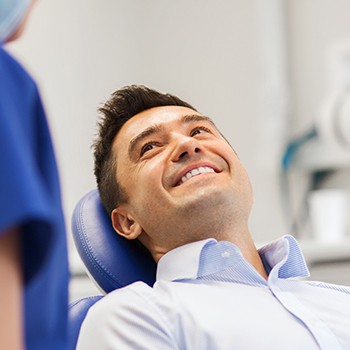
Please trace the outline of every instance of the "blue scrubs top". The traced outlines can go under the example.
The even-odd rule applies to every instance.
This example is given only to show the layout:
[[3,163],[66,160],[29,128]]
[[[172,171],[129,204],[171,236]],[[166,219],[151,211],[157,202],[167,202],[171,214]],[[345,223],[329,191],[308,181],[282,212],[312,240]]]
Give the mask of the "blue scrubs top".
[[0,47],[0,234],[10,227],[20,227],[22,234],[21,238],[23,253],[23,267],[25,283],[24,304],[25,343],[28,350],[66,350],[67,316],[67,299],[68,271],[66,238],[57,168],[50,135],[45,115],[36,85],[30,77],[18,63]]

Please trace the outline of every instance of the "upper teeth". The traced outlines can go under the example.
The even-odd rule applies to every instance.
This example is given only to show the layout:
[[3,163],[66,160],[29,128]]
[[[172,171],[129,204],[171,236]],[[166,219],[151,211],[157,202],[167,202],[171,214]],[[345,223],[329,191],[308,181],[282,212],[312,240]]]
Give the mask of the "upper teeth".
[[201,167],[193,169],[184,175],[181,179],[180,184],[184,183],[185,182],[189,179],[196,175],[211,172],[215,172],[212,168],[208,167]]

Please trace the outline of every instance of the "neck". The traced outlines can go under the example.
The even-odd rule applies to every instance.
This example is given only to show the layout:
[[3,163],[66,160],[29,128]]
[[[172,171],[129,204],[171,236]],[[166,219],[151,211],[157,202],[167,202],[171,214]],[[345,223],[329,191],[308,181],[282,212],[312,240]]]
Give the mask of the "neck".
[[244,257],[256,270],[263,278],[267,280],[268,278],[267,274],[260,256],[256,247],[250,235],[242,242],[231,242],[233,243],[238,246],[238,247],[241,251]]
[[254,242],[250,233],[247,227],[241,228],[235,232],[229,232],[224,239],[221,236],[219,240],[225,240],[230,242],[234,244],[239,248],[242,253],[243,257],[250,263],[263,278],[267,280],[268,277],[266,272],[262,261]]

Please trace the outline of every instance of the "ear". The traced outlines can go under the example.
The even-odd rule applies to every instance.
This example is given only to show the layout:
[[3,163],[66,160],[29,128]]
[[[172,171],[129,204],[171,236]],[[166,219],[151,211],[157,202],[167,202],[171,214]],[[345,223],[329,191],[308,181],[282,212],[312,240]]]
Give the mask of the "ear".
[[143,232],[142,228],[134,219],[128,212],[126,208],[122,205],[112,210],[111,217],[112,225],[115,231],[120,235],[130,240],[135,239]]

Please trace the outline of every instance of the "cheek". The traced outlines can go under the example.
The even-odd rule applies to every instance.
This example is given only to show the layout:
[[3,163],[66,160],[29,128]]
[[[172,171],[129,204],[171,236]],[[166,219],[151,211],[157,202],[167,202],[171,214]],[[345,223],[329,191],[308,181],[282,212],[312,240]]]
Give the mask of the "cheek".
[[230,145],[225,141],[223,141],[218,145],[216,147],[216,153],[227,163],[230,168],[235,167],[238,165],[235,163],[239,162],[239,159],[237,155]]
[[131,182],[131,186],[134,187],[135,191],[143,196],[151,196],[151,195],[155,196],[162,188],[162,179],[163,169],[161,165],[160,161],[151,161],[146,163],[141,167],[135,171],[133,178]]
[[237,157],[237,155],[235,151],[227,141],[223,139],[219,139],[216,143],[215,145],[220,151],[221,152],[229,157]]

